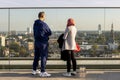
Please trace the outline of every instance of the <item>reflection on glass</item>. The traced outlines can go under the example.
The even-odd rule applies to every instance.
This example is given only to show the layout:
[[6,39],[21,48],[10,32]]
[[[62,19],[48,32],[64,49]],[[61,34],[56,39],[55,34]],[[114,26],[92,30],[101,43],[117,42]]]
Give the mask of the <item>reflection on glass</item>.
[[8,29],[8,9],[1,9],[0,12],[0,35],[2,35],[2,37],[0,37],[0,57],[33,57],[34,55],[34,43],[33,34],[32,30],[34,21],[37,19],[38,19],[38,15],[39,11],[44,11],[46,14],[46,21],[53,32],[52,36],[50,37],[49,44],[49,57],[53,57],[58,58],[60,57],[60,49],[59,51],[57,40],[60,34],[64,31],[66,27],[66,23],[68,18],[74,18],[78,31],[76,39],[77,43],[81,46],[81,50],[80,52],[75,54],[77,58],[78,57],[119,57],[120,45],[119,46],[120,40],[120,36],[119,25],[120,19],[119,21],[120,15],[120,9],[114,9],[94,8],[74,8],[72,9],[68,8],[60,9],[55,8],[51,9],[10,9],[10,22],[10,32],[9,36],[7,33]]

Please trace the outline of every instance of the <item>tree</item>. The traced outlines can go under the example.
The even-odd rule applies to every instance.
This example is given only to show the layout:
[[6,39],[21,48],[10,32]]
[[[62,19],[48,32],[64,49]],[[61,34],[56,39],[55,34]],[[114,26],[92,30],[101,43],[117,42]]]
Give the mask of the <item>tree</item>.
[[34,40],[29,38],[28,40],[27,38],[27,42],[33,42]]
[[14,50],[15,52],[19,52],[20,47],[18,43],[14,42],[9,45],[10,50]]
[[119,43],[118,50],[120,53],[120,45]]
[[106,41],[104,36],[102,35],[98,35],[100,36],[96,39],[96,43],[101,44],[105,44]]
[[4,55],[4,53],[3,53],[5,49],[5,47],[4,46],[0,46],[0,57],[3,57]]
[[0,47],[1,45],[1,36],[0,38]]
[[24,57],[26,56],[27,52],[26,48],[22,46],[20,47],[19,56]]
[[97,51],[98,47],[97,44],[93,44],[91,51],[94,57],[95,56],[97,55]]

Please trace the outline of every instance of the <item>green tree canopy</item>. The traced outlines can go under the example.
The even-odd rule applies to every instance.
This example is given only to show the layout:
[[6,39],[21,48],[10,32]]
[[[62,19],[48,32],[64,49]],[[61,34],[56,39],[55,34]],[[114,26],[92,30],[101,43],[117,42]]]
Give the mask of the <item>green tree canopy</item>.
[[22,46],[20,47],[19,56],[24,57],[25,57],[25,56],[27,53],[27,51],[25,47]]
[[14,50],[15,52],[19,52],[20,47],[18,43],[14,42],[12,44],[11,42],[9,46],[10,50]]

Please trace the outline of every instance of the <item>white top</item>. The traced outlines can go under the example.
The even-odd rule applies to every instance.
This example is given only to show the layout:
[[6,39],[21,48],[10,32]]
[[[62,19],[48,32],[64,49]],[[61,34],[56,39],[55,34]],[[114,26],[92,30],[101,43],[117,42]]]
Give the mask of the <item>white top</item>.
[[65,41],[63,44],[62,50],[75,50],[76,48],[76,43],[75,39],[77,31],[76,27],[74,26],[68,26],[70,27],[66,27],[66,28],[63,38]]

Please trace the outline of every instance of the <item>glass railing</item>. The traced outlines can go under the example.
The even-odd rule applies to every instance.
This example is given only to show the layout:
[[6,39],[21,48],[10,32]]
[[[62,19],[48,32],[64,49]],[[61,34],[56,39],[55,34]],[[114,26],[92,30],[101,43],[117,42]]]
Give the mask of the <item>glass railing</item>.
[[49,58],[60,58],[60,50],[58,46],[57,40],[60,34],[64,32],[68,18],[73,18],[75,21],[77,29],[77,34],[76,39],[77,43],[81,46],[81,51],[75,54],[77,58],[86,57],[84,58],[91,57],[99,57],[106,58],[104,57],[112,58],[116,57],[119,58],[120,56],[120,30],[119,26],[120,20],[119,21],[120,15],[120,8],[1,8],[0,11],[0,55],[1,59],[17,58],[21,58],[22,57],[25,59],[33,58],[34,54],[34,46],[33,29],[33,25],[34,21],[38,18],[38,14],[40,11],[44,11],[46,15],[46,19],[45,21],[49,26],[53,33],[51,37],[50,35],[49,46]]

